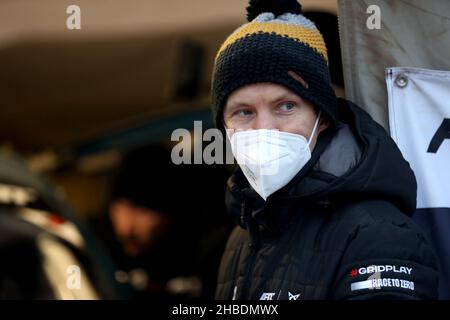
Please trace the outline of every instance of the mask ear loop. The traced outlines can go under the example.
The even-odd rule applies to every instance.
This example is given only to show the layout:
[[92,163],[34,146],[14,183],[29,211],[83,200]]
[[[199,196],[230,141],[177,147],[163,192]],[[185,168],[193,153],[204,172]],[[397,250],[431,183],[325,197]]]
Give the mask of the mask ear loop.
[[322,111],[320,110],[317,118],[313,129],[310,137],[308,141],[308,146],[309,146],[312,140],[312,139],[314,136],[319,123],[320,118]]
[[228,129],[228,128],[224,126],[224,130],[226,135],[230,142],[231,142],[231,136],[229,132],[229,130],[232,131],[230,130],[232,129]]
[[[232,145],[232,135],[234,134],[236,130],[227,128],[224,124],[224,130],[227,138],[231,145]],[[230,134],[231,131],[233,134]]]

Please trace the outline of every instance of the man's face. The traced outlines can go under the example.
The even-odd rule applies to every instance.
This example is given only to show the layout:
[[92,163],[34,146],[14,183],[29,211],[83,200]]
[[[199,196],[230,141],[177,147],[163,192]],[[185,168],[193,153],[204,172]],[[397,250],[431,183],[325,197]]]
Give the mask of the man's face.
[[[290,90],[283,86],[271,83],[258,83],[242,87],[235,91],[229,96],[224,109],[223,119],[226,129],[243,130],[268,129],[276,129],[282,131],[301,135],[309,139],[313,129],[317,116],[313,104],[303,99]],[[325,119],[321,119],[320,123],[317,129],[319,133],[328,127],[328,123]],[[317,139],[317,133],[313,138],[310,145],[311,151],[314,147]]]
[[160,213],[146,208],[137,206],[125,199],[120,199],[114,201],[110,207],[110,217],[115,234],[122,246],[124,251],[127,255],[135,257],[143,254],[147,251],[166,233],[169,222],[167,218]]

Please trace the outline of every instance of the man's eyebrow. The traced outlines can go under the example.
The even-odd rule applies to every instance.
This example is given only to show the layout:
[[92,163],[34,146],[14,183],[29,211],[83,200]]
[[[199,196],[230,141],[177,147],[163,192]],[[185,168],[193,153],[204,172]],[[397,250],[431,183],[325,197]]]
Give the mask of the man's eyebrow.
[[235,101],[237,102],[232,102],[226,105],[226,108],[229,109],[235,109],[241,107],[248,106],[248,104],[244,102]]
[[285,93],[281,94],[276,98],[271,101],[271,103],[275,103],[280,101],[283,100],[290,98],[293,99],[291,98],[295,97],[295,95],[291,93]]
[[[286,92],[282,93],[278,96],[270,101],[271,104],[281,101],[281,100],[299,98],[294,94],[289,92]],[[233,109],[241,107],[249,107],[247,106],[251,105],[244,101],[230,101],[226,106],[227,109]]]

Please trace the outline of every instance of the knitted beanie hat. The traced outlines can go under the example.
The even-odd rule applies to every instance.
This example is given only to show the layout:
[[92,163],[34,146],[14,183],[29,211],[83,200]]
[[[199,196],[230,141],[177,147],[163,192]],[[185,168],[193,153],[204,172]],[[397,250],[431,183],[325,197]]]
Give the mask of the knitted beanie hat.
[[316,107],[328,115],[331,124],[337,124],[337,101],[331,82],[328,66],[327,50],[322,36],[313,22],[303,16],[301,6],[296,0],[251,0],[247,9],[247,18],[249,22],[236,29],[225,41],[220,48],[215,59],[212,78],[212,108],[217,128],[223,129],[223,109],[229,95],[235,90],[245,85],[256,83],[269,82],[285,86],[301,97],[313,103]]

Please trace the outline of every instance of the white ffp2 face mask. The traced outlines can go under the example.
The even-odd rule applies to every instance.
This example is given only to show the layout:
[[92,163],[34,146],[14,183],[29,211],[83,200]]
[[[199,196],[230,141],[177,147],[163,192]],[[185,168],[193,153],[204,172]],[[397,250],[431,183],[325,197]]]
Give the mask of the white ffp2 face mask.
[[261,129],[235,132],[234,134],[230,135],[227,129],[227,134],[231,144],[231,149],[235,158],[252,188],[265,200],[272,194],[287,184],[305,165],[311,158],[311,152],[309,146],[314,135],[317,129],[320,117],[320,112],[317,118],[309,140],[307,140],[304,136],[276,130]]

